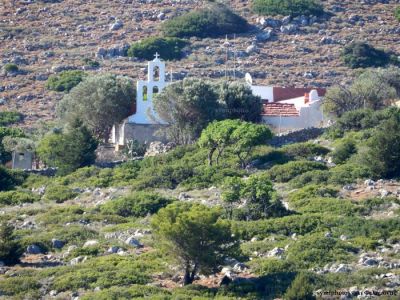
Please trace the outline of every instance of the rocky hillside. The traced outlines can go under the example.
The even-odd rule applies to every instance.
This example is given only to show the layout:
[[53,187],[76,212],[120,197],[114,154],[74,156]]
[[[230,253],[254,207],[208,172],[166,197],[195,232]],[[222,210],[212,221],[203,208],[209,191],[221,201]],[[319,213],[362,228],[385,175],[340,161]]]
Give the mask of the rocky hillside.
[[[46,90],[45,83],[49,75],[70,69],[84,69],[94,73],[103,72],[112,72],[139,78],[144,76],[146,63],[123,56],[129,44],[146,37],[159,34],[160,24],[174,16],[202,5],[204,1],[174,0],[122,0],[104,1],[54,0],[50,1],[28,0],[19,1],[3,0],[0,12],[0,66],[13,62],[19,66],[19,72],[0,75],[0,110],[16,109],[26,116],[24,125],[29,127],[41,120],[53,120],[55,105],[62,95]],[[392,13],[399,0],[323,0],[326,11],[332,15],[321,19],[301,17],[293,19],[283,17],[263,18],[252,13],[248,0],[231,0],[226,2],[253,25],[253,29],[247,33],[238,35],[235,40],[229,36],[231,44],[230,57],[237,56],[236,75],[242,78],[246,72],[251,73],[258,84],[272,84],[286,86],[326,86],[351,79],[351,72],[340,60],[340,50],[352,40],[367,41],[376,46],[400,53],[399,35],[400,28]],[[189,76],[219,78],[225,76],[225,67],[232,74],[234,64],[232,59],[225,63],[225,51],[222,47],[225,37],[217,39],[192,39],[183,61],[168,63],[168,69],[172,70],[174,80]],[[96,59],[101,67],[95,68],[86,65],[84,58]]]

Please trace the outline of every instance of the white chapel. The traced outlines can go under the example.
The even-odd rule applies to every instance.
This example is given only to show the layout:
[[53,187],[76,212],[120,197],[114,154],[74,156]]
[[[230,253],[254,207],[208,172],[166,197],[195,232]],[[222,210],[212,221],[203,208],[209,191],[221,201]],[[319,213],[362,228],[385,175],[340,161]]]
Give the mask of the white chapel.
[[157,140],[165,140],[162,134],[155,134],[166,125],[168,125],[159,118],[154,110],[153,103],[153,96],[161,92],[166,86],[168,84],[165,79],[165,63],[159,58],[159,54],[156,52],[154,60],[148,62],[147,75],[147,80],[141,80],[137,81],[136,90],[136,112],[130,116],[121,123],[114,126],[112,132],[112,143],[117,145],[124,146],[128,140],[135,139],[141,142],[149,142]]

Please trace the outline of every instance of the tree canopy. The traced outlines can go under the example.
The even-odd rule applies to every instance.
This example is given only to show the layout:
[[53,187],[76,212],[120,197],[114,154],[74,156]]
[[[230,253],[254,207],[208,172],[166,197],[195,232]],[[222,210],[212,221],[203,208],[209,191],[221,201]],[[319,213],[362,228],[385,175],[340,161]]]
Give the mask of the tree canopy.
[[394,100],[400,96],[400,69],[395,67],[391,67],[393,68],[385,69],[369,70],[363,73],[349,86],[343,86],[341,85],[330,88],[325,96],[324,107],[325,111],[340,117],[346,112],[364,108],[369,108],[375,110],[383,108],[391,104]]
[[198,79],[184,79],[183,81],[179,81],[167,86],[161,93],[156,95],[153,100],[154,108],[161,119],[170,125],[166,130],[170,139],[179,144],[187,144],[192,142],[199,137],[202,130],[206,127],[208,123],[218,118],[222,114],[219,110],[218,96],[213,85],[210,82]]
[[321,16],[324,12],[322,4],[317,0],[253,0],[252,4],[253,10],[257,13],[264,15],[288,15],[293,16],[308,15]]
[[117,123],[128,117],[136,98],[136,92],[132,80],[126,77],[109,74],[103,74],[88,77],[64,96],[57,108],[57,112],[61,119],[68,123],[78,117],[87,128],[91,130],[93,134],[107,142],[112,126]]
[[261,120],[262,104],[261,97],[253,95],[251,88],[247,85],[243,83],[238,82],[234,82],[230,83],[222,82],[219,87],[219,95],[220,103],[223,103],[224,107],[222,109],[224,112],[225,118],[232,119],[239,119],[243,121],[258,122]]
[[90,132],[80,120],[76,119],[66,128],[65,132],[57,132],[46,135],[40,142],[37,149],[37,152],[39,156],[47,165],[58,168],[58,174],[67,174],[81,167],[88,166],[94,163],[96,156],[95,151],[97,147],[97,141],[92,136]]
[[219,210],[215,208],[209,208],[201,204],[179,203],[173,203],[162,209],[154,216],[151,223],[152,227],[162,249],[179,263],[184,272],[184,284],[191,284],[198,272],[205,274],[209,274],[215,271],[218,267],[228,255],[234,255],[238,250],[238,242],[232,235],[229,223],[221,219]]

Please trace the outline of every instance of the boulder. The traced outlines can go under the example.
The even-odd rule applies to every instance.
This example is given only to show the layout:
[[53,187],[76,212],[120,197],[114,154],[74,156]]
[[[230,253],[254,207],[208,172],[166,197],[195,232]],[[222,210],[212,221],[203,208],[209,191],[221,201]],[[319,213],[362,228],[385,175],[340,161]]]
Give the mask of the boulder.
[[279,248],[277,247],[268,252],[267,256],[270,257],[280,257],[284,254],[285,250],[283,248]]
[[293,34],[298,32],[298,26],[294,24],[290,24],[290,25],[281,26],[280,31],[285,34]]
[[107,251],[107,253],[113,254],[118,253],[118,251],[121,249],[117,246],[111,246]]
[[64,245],[65,243],[63,241],[56,239],[52,239],[52,247],[56,249],[61,249]]
[[71,259],[70,262],[71,265],[77,265],[77,264],[85,262],[87,260],[87,256],[78,256],[78,257]]
[[119,20],[118,19],[115,23],[111,24],[109,28],[111,32],[112,31],[115,31],[121,29],[123,26],[123,22]]
[[272,30],[268,29],[269,30],[264,30],[264,31],[256,35],[256,40],[259,42],[264,42],[270,39],[272,35]]
[[128,238],[125,242],[127,245],[137,248],[141,248],[144,246],[133,236],[132,236]]
[[41,254],[45,252],[37,245],[33,244],[32,244],[27,247],[26,252],[28,254]]
[[91,247],[96,246],[100,243],[96,240],[89,240],[85,242],[83,246],[83,248]]

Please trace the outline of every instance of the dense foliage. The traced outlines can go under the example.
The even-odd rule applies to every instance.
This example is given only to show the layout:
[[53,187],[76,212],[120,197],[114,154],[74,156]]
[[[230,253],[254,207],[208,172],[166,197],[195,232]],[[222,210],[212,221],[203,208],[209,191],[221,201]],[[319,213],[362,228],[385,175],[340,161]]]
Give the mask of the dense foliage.
[[11,111],[4,111],[0,112],[0,126],[6,126],[11,124],[16,123],[22,120],[22,116],[19,112]]
[[369,70],[363,73],[349,86],[335,86],[329,89],[325,97],[324,106],[324,110],[340,117],[342,115],[346,112],[350,112],[362,108],[367,109],[367,108],[375,110],[381,109],[392,104],[394,100],[400,96],[400,68],[392,67],[388,69]]
[[303,15],[310,16],[308,15],[321,16],[324,12],[322,4],[317,0],[253,0],[253,10],[257,13],[263,15],[285,15],[296,16]]
[[122,120],[129,115],[131,108],[135,101],[135,91],[133,83],[129,78],[110,74],[102,74],[88,77],[74,88],[67,94],[63,98],[58,105],[58,114],[63,121],[69,123],[78,118],[83,122],[86,127],[90,129],[95,136],[102,139],[107,143],[112,126]]
[[400,7],[397,7],[395,10],[395,17],[398,18],[396,19],[400,21]]
[[74,87],[78,85],[87,75],[86,73],[80,70],[67,70],[55,75],[51,75],[48,79],[46,85],[47,89],[59,92],[68,92]]
[[60,174],[66,174],[71,172],[78,168],[90,165],[94,163],[96,156],[95,151],[98,144],[89,131],[82,123],[82,122],[76,119],[71,124],[64,132],[60,132],[50,133],[41,140],[37,150],[39,156],[48,166],[57,167]]
[[204,8],[195,10],[174,18],[163,23],[162,30],[166,36],[181,37],[190,37],[194,36],[203,38],[208,37],[215,37],[227,34],[247,32],[249,25],[245,19],[231,11],[230,9],[223,5],[214,3]]
[[343,60],[346,65],[350,68],[360,68],[377,67],[381,67],[385,66],[390,63],[391,58],[390,54],[383,50],[374,47],[366,43],[362,42],[353,42],[344,48],[342,55]]
[[160,238],[165,244],[161,243],[166,249],[167,253],[176,259],[180,266],[184,271],[184,284],[191,284],[199,270],[204,274],[209,273],[221,263],[227,255],[233,255],[237,249],[236,239],[232,236],[229,223],[220,219],[220,213],[215,209],[210,209],[202,205],[196,204],[181,203],[179,204],[172,204],[160,210],[158,214],[153,218],[152,227],[155,231],[156,236]]
[[170,37],[163,38],[161,37],[150,37],[132,44],[128,51],[128,56],[143,59],[150,60],[154,59],[154,56],[157,52],[162,60],[176,60],[181,59],[183,55],[182,50],[188,43],[188,42],[182,39]]
[[0,260],[6,264],[13,264],[18,263],[23,250],[14,236],[13,227],[5,223],[0,223]]

